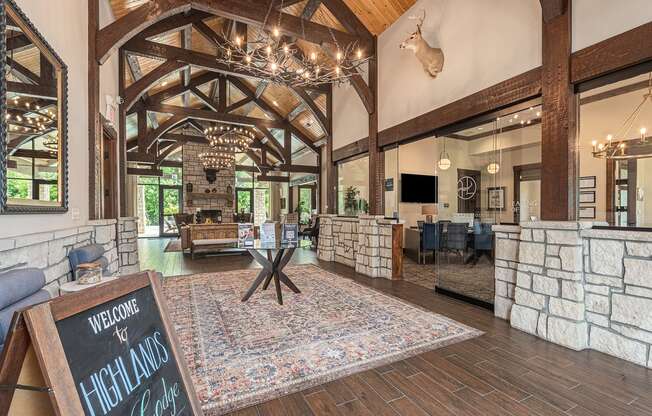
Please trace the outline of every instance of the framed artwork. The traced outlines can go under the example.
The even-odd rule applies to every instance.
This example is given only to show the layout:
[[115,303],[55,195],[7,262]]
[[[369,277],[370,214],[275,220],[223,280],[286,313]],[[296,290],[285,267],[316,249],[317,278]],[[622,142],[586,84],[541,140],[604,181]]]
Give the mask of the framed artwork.
[[584,177],[580,177],[579,188],[582,189],[595,189],[596,187],[596,176],[586,176]]
[[505,199],[506,187],[491,187],[487,189],[488,195],[488,210],[493,211],[501,211],[505,210]]
[[587,207],[580,207],[579,212],[579,219],[595,219],[596,212],[596,208],[594,206],[591,206]]
[[581,191],[579,194],[579,203],[583,204],[584,203],[589,203],[594,204],[596,201],[596,192],[594,191]]

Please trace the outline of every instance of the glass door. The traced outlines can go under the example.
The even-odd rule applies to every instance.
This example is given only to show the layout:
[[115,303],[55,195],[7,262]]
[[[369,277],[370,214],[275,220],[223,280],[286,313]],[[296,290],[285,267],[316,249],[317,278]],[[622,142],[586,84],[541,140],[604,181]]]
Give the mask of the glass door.
[[174,217],[175,214],[181,213],[182,209],[182,186],[162,185],[159,188],[159,211],[160,215],[159,228],[159,236],[176,236],[179,234]]
[[252,214],[253,210],[253,204],[254,200],[253,195],[253,190],[250,188],[236,188],[236,211],[238,215],[243,214]]

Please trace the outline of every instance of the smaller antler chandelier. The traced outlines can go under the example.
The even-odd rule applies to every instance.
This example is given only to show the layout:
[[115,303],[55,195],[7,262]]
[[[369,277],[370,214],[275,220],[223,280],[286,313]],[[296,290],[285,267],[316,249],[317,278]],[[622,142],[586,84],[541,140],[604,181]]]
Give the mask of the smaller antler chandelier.
[[639,159],[652,157],[652,138],[647,136],[647,127],[640,127],[639,132],[639,138],[628,138],[630,133],[638,119],[646,104],[652,104],[652,74],[650,72],[647,92],[643,96],[642,100],[630,115],[626,118],[621,127],[615,135],[609,134],[606,139],[606,143],[600,143],[596,140],[592,141],[592,155],[597,158],[622,160],[625,159]]
[[[217,61],[227,66],[274,83],[295,87],[306,86],[315,86],[332,83],[341,84],[349,81],[371,57],[365,57],[362,50],[358,48],[356,42],[341,47],[329,27],[329,31],[335,48],[332,52],[332,56],[320,56],[316,50],[306,55],[296,43],[281,35],[281,13],[279,13],[279,20],[270,33],[261,30],[259,38],[246,41],[241,37],[236,35],[235,40],[230,40],[228,34],[223,34],[219,47]],[[269,2],[269,8],[262,27],[266,27],[269,13],[277,2],[273,0]],[[283,1],[281,1],[279,10],[283,10]]]
[[204,133],[211,147],[221,147],[230,149],[234,153],[246,152],[251,146],[256,136],[254,132],[244,127],[225,125],[214,125],[204,130]]
[[206,170],[213,169],[211,170],[231,169],[235,164],[235,154],[229,149],[225,147],[218,147],[213,150],[199,154],[200,161]]

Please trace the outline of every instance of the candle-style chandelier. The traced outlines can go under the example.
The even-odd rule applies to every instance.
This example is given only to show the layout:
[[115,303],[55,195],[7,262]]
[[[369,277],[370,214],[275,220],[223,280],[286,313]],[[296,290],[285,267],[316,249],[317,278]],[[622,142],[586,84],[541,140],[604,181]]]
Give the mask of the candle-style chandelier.
[[211,147],[223,147],[230,148],[235,153],[246,152],[251,146],[256,136],[254,132],[247,128],[239,126],[221,125],[214,125],[204,130],[204,133]]
[[227,147],[217,147],[209,151],[199,154],[200,161],[206,170],[214,170],[231,169],[235,164],[235,153],[231,151],[231,149]]
[[620,128],[615,135],[611,134],[607,135],[606,142],[602,143],[595,140],[592,141],[592,155],[597,158],[621,160],[630,159],[639,159],[652,157],[652,137],[647,137],[647,127],[641,126],[638,131],[639,135],[635,138],[630,137],[630,132],[634,127],[646,105],[652,105],[652,73],[650,73],[648,83],[648,88],[641,101],[630,115],[625,120]]
[[247,128],[239,126],[223,125],[213,125],[203,130],[212,150],[203,153],[198,156],[205,169],[219,170],[224,169],[231,169],[235,164],[235,154],[245,152],[249,150],[256,136],[254,132]]
[[[340,45],[330,28],[328,29],[335,47],[332,56],[323,56],[316,49],[307,54],[293,41],[281,35],[282,24],[281,19],[282,13],[278,13],[278,23],[269,32],[261,30],[257,38],[245,41],[241,36],[237,36],[232,41],[227,33],[223,34],[223,41],[218,46],[218,52],[217,61],[229,67],[262,79],[278,84],[295,87],[316,86],[324,84],[339,84],[348,82],[371,57],[365,57],[363,52],[357,45],[357,41],[347,45]],[[269,4],[262,28],[266,28],[270,11],[275,7],[277,2],[272,0]],[[278,10],[283,10],[283,1],[281,1]],[[302,18],[302,28],[304,22]]]
[[31,135],[47,133],[56,123],[56,113],[50,109],[42,109],[39,105],[34,104],[17,95],[7,100],[8,107],[5,119],[7,123],[9,132],[17,134]]

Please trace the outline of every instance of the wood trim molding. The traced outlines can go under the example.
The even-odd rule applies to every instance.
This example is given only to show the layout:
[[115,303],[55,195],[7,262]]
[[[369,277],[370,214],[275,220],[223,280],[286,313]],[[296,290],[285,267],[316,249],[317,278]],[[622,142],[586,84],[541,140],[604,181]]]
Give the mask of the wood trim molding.
[[652,61],[652,22],[650,22],[580,50],[572,54],[570,71],[572,84],[577,84],[645,62]]
[[333,150],[333,163],[337,163],[347,159],[367,153],[369,149],[369,142],[368,138],[363,138],[344,146],[337,149]]
[[541,66],[473,94],[381,131],[378,140],[378,145],[382,147],[400,143],[406,141],[420,138],[433,134],[436,130],[452,124],[524,101],[537,97],[541,95]]

